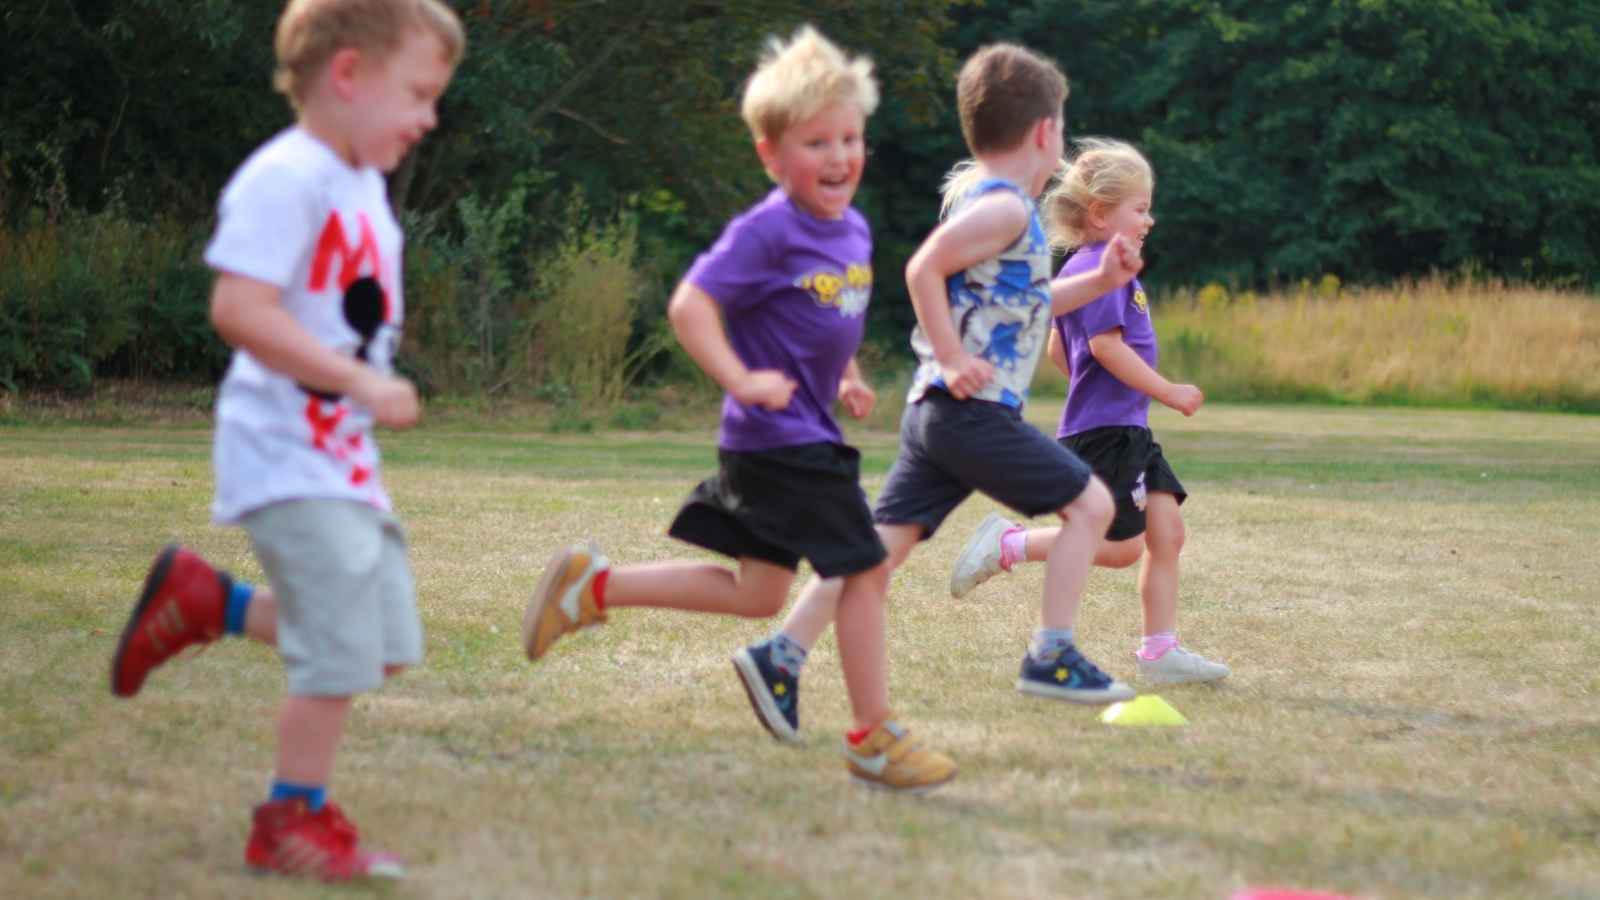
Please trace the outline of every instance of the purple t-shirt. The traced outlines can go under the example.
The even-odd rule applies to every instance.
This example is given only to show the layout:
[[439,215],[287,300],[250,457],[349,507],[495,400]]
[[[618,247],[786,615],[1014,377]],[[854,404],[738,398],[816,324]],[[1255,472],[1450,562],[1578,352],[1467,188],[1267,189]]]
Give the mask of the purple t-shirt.
[[[1058,437],[1066,437],[1096,428],[1110,426],[1148,427],[1149,396],[1123,383],[1094,359],[1089,346],[1090,338],[1120,327],[1123,339],[1152,369],[1158,365],[1158,348],[1145,292],[1136,278],[1124,286],[1102,296],[1072,312],[1056,318],[1054,324],[1063,343],[1071,371],[1069,392],[1058,430]],[[1058,277],[1070,276],[1097,269],[1106,244],[1102,242],[1086,245],[1067,260]]]
[[718,447],[735,451],[756,451],[820,442],[844,443],[832,411],[843,371],[861,343],[872,282],[870,229],[864,217],[852,207],[840,220],[820,220],[794,205],[781,189],[774,189],[765,199],[731,221],[712,248],[698,257],[685,278],[720,304],[731,346],[748,369],[777,369],[786,374],[799,385],[786,409],[775,411],[740,404],[729,394],[724,398]]

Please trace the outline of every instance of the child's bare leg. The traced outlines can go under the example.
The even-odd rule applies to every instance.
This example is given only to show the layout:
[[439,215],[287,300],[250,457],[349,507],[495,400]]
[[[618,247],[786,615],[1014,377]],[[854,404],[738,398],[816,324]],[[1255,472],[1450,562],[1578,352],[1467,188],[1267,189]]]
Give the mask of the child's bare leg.
[[327,786],[331,775],[335,754],[351,701],[350,697],[299,696],[291,695],[285,699],[279,713],[276,776],[278,781],[304,785]]
[[277,634],[277,608],[275,596],[270,588],[265,586],[256,588],[245,614],[243,634],[268,646],[276,646]]
[[1180,555],[1186,535],[1176,496],[1163,492],[1150,492],[1147,509],[1147,537],[1138,583],[1144,616],[1143,633],[1147,636],[1176,630]]
[[808,652],[813,648],[817,640],[835,620],[843,591],[845,578],[823,579],[814,575],[804,585],[799,597],[782,624],[779,632]]
[[1149,684],[1172,684],[1190,682],[1214,682],[1230,675],[1227,665],[1206,658],[1179,645],[1176,632],[1179,580],[1179,559],[1185,539],[1185,530],[1176,497],[1170,493],[1151,492],[1147,514],[1146,550],[1139,577],[1139,586],[1144,615],[1143,639],[1137,655],[1140,677]]
[[1134,690],[1104,673],[1076,649],[1075,623],[1088,573],[1114,515],[1114,502],[1103,482],[1093,477],[1080,496],[1060,511],[1063,521],[1046,562],[1045,586],[1040,626],[1023,661],[1016,689],[1029,694],[1082,703],[1106,703],[1133,698]]
[[836,632],[842,669],[856,730],[871,729],[889,716],[885,639],[885,612],[890,574],[903,563],[921,535],[920,525],[879,526],[879,531],[888,551],[888,558],[876,568],[842,580],[843,590],[838,602]]
[[[808,652],[816,642],[836,618],[844,583],[844,578],[823,579],[813,575],[804,585],[800,595],[779,630],[781,634]],[[895,532],[906,527],[878,525],[876,531],[888,550],[892,571],[901,565],[920,535],[920,528],[911,528],[912,536],[907,543],[905,537]]]
[[[1139,561],[1144,551],[1144,540],[1143,535],[1121,541],[1103,540],[1097,550],[1093,562],[1094,566],[1109,568],[1125,568]],[[1024,536],[1025,553],[1022,562],[1046,562],[1060,529],[1056,527],[1028,529]]]
[[673,562],[618,567],[611,570],[605,592],[605,604],[608,609],[627,607],[665,608],[757,618],[769,618],[781,611],[795,572],[775,564],[747,557],[741,559],[737,572],[709,563]]
[[844,579],[838,609],[836,632],[842,672],[850,702],[855,730],[871,729],[889,716],[885,638],[885,610],[889,569],[886,563]]
[[1042,627],[1049,630],[1068,630],[1074,627],[1089,569],[1114,514],[1113,500],[1105,485],[1097,478],[1091,478],[1087,487],[1075,500],[1058,512],[1063,521],[1047,555],[1043,605],[1041,617]]

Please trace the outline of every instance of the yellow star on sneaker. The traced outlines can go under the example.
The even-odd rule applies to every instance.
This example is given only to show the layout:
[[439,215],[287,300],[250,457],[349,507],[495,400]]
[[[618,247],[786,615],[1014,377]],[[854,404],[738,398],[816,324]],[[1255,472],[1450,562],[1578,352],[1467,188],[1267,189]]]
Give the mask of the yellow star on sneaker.
[[786,685],[779,683],[773,689],[773,693],[779,696],[782,696],[787,693]]
[[1055,679],[1059,682],[1065,682],[1069,677],[1069,672],[1067,668],[1063,667],[1058,667],[1054,674]]

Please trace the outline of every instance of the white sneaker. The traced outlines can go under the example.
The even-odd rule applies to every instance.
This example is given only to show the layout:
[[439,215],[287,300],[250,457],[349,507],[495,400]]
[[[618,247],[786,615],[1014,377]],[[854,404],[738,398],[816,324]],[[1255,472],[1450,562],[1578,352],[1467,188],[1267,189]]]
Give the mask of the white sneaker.
[[962,598],[982,583],[1001,571],[1001,537],[1009,530],[1016,527],[1014,523],[995,513],[990,513],[980,524],[957,558],[952,573],[950,584],[950,592],[953,597]]
[[1140,681],[1149,684],[1173,684],[1216,681],[1227,677],[1230,673],[1228,666],[1207,659],[1180,646],[1174,646],[1156,660],[1148,660],[1135,653]]

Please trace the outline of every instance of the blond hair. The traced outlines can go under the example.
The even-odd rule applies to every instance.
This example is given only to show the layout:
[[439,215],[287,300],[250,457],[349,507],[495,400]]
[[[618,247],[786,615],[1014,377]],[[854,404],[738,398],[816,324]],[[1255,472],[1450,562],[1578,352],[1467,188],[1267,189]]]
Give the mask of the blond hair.
[[766,51],[745,89],[740,112],[756,140],[778,141],[788,128],[811,117],[836,102],[853,101],[865,116],[870,116],[878,104],[879,93],[871,61],[861,56],[851,58],[811,26],[800,27],[787,43],[776,37],[769,39]]
[[[981,182],[985,172],[977,159],[968,158],[955,164],[945,176],[940,187],[942,197],[939,218],[944,219],[949,216],[958,200],[967,194]],[[1069,162],[1062,159],[1051,176],[1052,182],[1065,176],[1068,170]]]
[[1112,207],[1138,192],[1154,190],[1153,170],[1145,157],[1131,144],[1107,138],[1082,138],[1075,142],[1075,155],[1058,173],[1057,181],[1041,202],[1046,230],[1054,250],[1067,250],[1087,243],[1088,217],[1093,206]]
[[465,34],[455,13],[439,0],[290,0],[278,21],[275,37],[276,67],[273,84],[297,110],[312,82],[325,64],[341,49],[352,48],[368,53],[383,55],[398,49],[409,29],[422,29],[438,38],[452,66],[460,59],[465,47]]
[[962,133],[971,152],[976,155],[1010,150],[1019,145],[1038,120],[1059,117],[1069,92],[1066,76],[1053,61],[1027,48],[1012,44],[994,44],[980,48],[963,65],[957,80],[957,103]]

